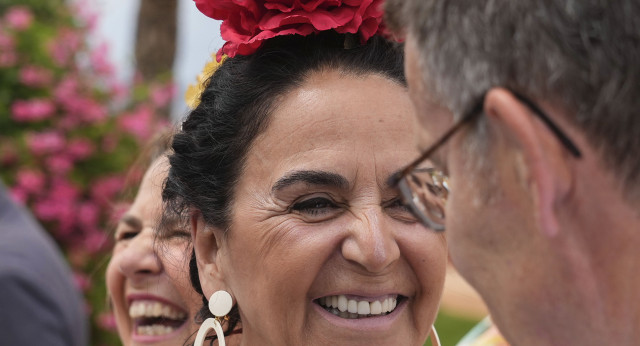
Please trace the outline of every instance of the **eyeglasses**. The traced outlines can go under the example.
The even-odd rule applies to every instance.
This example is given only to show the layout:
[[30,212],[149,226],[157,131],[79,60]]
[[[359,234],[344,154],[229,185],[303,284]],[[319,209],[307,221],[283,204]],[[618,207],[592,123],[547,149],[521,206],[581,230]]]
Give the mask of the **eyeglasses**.
[[[483,113],[485,94],[483,94],[470,110],[439,139],[425,151],[415,160],[390,178],[390,186],[398,186],[404,203],[424,226],[438,232],[445,230],[445,207],[450,189],[447,176],[441,171],[434,168],[419,168],[418,166],[427,159],[448,140],[465,125],[473,121]],[[540,118],[543,122],[575,158],[581,158],[581,153],[574,143],[560,129],[537,105],[519,93],[511,91],[514,96]]]

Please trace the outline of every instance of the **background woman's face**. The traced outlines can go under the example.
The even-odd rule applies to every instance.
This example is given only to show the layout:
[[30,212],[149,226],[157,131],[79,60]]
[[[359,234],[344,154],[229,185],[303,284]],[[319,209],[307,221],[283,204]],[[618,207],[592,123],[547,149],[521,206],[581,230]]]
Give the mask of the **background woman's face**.
[[[268,129],[257,138],[248,154],[245,169],[236,188],[231,227],[216,255],[225,283],[238,302],[243,324],[243,344],[300,345],[305,344],[422,345],[434,320],[445,275],[446,249],[444,238],[422,228],[400,202],[398,192],[386,185],[389,177],[418,154],[413,137],[415,127],[409,98],[404,88],[385,78],[374,75],[355,77],[330,71],[311,75],[304,85],[285,95],[273,113]],[[206,295],[213,293],[204,283]]]
[[201,300],[191,286],[187,271],[188,256],[191,250],[188,229],[175,232],[172,238],[163,242],[159,248],[154,248],[155,227],[161,213],[161,188],[169,166],[165,158],[156,161],[149,169],[145,175],[135,200],[118,225],[116,232],[116,243],[111,260],[107,269],[107,286],[111,296],[119,334],[124,345],[150,344],[155,345],[182,345],[198,327],[193,321],[194,315],[201,305]]

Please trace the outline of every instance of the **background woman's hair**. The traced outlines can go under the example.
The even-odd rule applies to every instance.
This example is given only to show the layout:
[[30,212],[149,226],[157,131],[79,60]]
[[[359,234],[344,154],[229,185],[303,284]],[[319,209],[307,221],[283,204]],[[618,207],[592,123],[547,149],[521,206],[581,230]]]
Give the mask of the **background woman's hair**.
[[[301,85],[315,72],[336,71],[347,76],[380,75],[405,87],[403,52],[400,45],[375,36],[364,45],[356,45],[351,49],[354,36],[327,32],[316,35],[306,36],[293,35],[277,37],[269,40],[256,52],[248,56],[238,56],[226,59],[210,78],[199,105],[188,116],[182,125],[182,130],[175,135],[172,146],[174,153],[169,156],[171,166],[163,194],[165,218],[188,217],[191,210],[198,210],[207,224],[228,232],[232,213],[231,209],[235,188],[243,169],[246,155],[257,135],[267,128],[270,114],[281,96]],[[192,283],[197,292],[202,294],[194,251],[190,263],[190,274]],[[239,318],[236,304],[230,315],[228,331],[232,331]],[[203,306],[199,315],[200,320],[211,316],[207,306],[207,297],[203,297]]]

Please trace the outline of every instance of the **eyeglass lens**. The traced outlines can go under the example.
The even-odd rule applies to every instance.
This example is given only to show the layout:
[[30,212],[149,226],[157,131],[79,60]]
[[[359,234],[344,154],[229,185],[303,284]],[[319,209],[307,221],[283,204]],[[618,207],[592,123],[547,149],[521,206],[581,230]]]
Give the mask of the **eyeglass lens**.
[[411,208],[413,212],[425,226],[434,230],[439,231],[444,230],[445,216],[445,204],[449,193],[447,177],[439,171],[431,168],[426,169],[417,169],[403,178],[398,185],[407,205]]

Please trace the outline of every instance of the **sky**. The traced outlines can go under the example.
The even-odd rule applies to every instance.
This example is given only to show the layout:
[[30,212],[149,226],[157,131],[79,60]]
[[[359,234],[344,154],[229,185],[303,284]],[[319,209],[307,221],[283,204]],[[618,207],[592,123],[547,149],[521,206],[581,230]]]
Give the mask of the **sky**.
[[[188,85],[193,84],[207,61],[211,60],[211,54],[216,52],[223,44],[219,30],[220,22],[205,16],[198,11],[193,0],[178,0],[178,26],[176,55],[173,69],[176,85],[178,90],[172,108],[172,119],[177,120],[184,116],[188,109],[184,101],[184,94]],[[118,81],[127,82],[131,80],[134,67],[134,51],[136,23],[140,0],[86,0],[99,16],[95,41],[106,41],[110,47],[110,61],[116,66]]]

